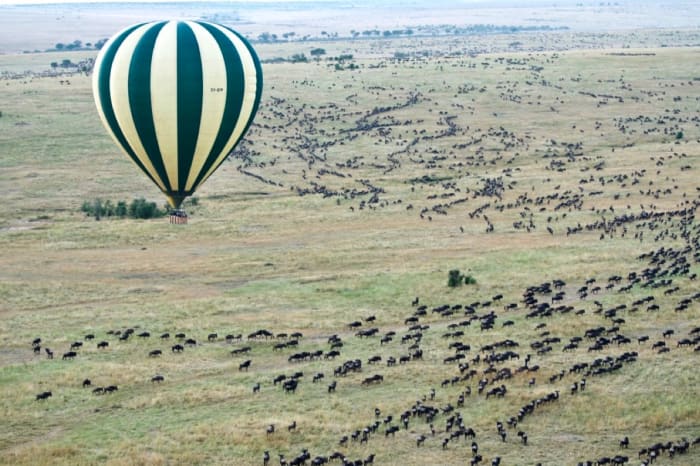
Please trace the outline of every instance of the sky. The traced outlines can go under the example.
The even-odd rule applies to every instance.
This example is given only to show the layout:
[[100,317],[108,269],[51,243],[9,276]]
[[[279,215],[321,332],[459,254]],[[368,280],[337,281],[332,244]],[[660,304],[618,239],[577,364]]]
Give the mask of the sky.
[[[74,3],[148,3],[163,2],[167,3],[184,2],[201,2],[224,1],[222,0],[0,0],[0,5],[16,5],[39,4],[51,4]],[[312,1],[326,1],[330,3],[338,1],[339,0],[235,0],[231,3],[275,3],[291,1],[297,2]]]

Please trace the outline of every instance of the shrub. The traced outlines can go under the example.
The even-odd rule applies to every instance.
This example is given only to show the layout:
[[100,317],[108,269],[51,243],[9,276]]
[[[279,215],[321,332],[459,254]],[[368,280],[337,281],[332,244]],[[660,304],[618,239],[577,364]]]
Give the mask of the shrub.
[[461,285],[463,281],[463,277],[461,273],[458,269],[454,269],[449,271],[448,278],[448,286],[450,287],[454,287],[461,286]]
[[147,219],[162,217],[166,213],[158,208],[155,202],[149,202],[142,198],[132,200],[128,210],[130,218]]
[[471,275],[462,275],[459,269],[454,269],[449,271],[448,278],[448,287],[457,287],[463,284],[472,285],[477,283],[476,279]]
[[130,204],[122,200],[114,204],[111,200],[103,201],[98,198],[92,201],[84,201],[80,210],[89,216],[94,216],[97,221],[104,217],[118,217],[123,218],[127,217],[139,219],[147,219],[161,217],[167,214],[167,208],[161,209],[153,202],[149,202],[142,198],[133,200]]

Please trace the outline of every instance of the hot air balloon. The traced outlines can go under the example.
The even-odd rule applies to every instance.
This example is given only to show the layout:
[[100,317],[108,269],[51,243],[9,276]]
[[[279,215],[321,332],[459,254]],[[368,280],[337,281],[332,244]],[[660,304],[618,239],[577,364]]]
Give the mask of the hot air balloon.
[[258,108],[262,90],[262,72],[259,60],[251,45],[238,33],[231,29],[217,24],[199,21],[160,21],[134,25],[119,32],[106,43],[96,59],[93,80],[93,93],[99,115],[107,130],[125,153],[164,193],[173,209],[178,211],[184,199],[192,194],[221,164],[247,131]]

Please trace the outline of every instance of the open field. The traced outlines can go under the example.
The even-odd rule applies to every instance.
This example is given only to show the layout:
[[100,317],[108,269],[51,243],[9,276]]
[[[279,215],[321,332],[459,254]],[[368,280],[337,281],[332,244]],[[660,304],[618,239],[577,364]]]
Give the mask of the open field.
[[[458,465],[472,463],[474,441],[485,464],[524,465],[573,465],[620,455],[637,465],[649,456],[639,451],[661,443],[655,464],[700,465],[699,298],[700,232],[695,217],[700,195],[697,172],[700,161],[700,48],[687,46],[695,32],[645,31],[617,36],[640,47],[590,50],[610,36],[593,34],[414,38],[255,44],[265,64],[263,102],[247,138],[197,193],[198,203],[187,205],[191,224],[86,217],[79,209],[84,201],[144,198],[162,203],[163,197],[114,146],[96,116],[88,74],[43,74],[55,59],[85,60],[91,52],[0,55],[0,191],[0,414],[0,464],[262,464],[265,450],[277,465],[282,454],[288,465],[307,448],[311,459],[341,452],[349,461],[373,458],[376,465]],[[316,60],[272,62],[317,48],[327,51]],[[457,269],[477,282],[448,288],[448,272]],[[288,394],[274,378],[299,373],[298,387]],[[361,360],[361,370],[334,375],[347,361]],[[72,360],[61,358],[75,341],[84,343]],[[673,37],[675,47],[648,47],[640,40],[659,45]],[[94,394],[95,387],[118,386],[112,393]],[[475,439],[452,435],[473,428]],[[251,337],[262,328],[274,337]],[[339,355],[328,357],[337,339]],[[503,422],[505,442],[495,427]],[[31,347],[41,337],[39,354]]]

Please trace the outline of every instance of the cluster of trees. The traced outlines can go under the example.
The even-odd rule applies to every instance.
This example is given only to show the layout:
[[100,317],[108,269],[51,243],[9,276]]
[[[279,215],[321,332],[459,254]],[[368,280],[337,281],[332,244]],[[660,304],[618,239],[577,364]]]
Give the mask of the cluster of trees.
[[94,43],[88,42],[83,43],[81,40],[75,40],[71,43],[66,44],[62,43],[56,43],[53,50],[47,50],[50,51],[68,51],[85,50],[89,50],[93,49],[100,50],[104,45],[104,44],[109,40],[105,38],[99,40]]
[[110,200],[104,201],[98,198],[92,201],[85,201],[80,210],[89,216],[93,216],[95,220],[99,220],[103,217],[134,218],[137,219],[148,219],[162,217],[168,214],[168,207],[162,209],[157,206],[155,202],[151,202],[147,201],[143,198],[135,199],[128,203],[123,200],[114,203]]
[[454,288],[462,285],[463,284],[469,285],[476,284],[476,279],[471,275],[463,275],[458,269],[454,269],[449,271],[448,276],[448,286]]

